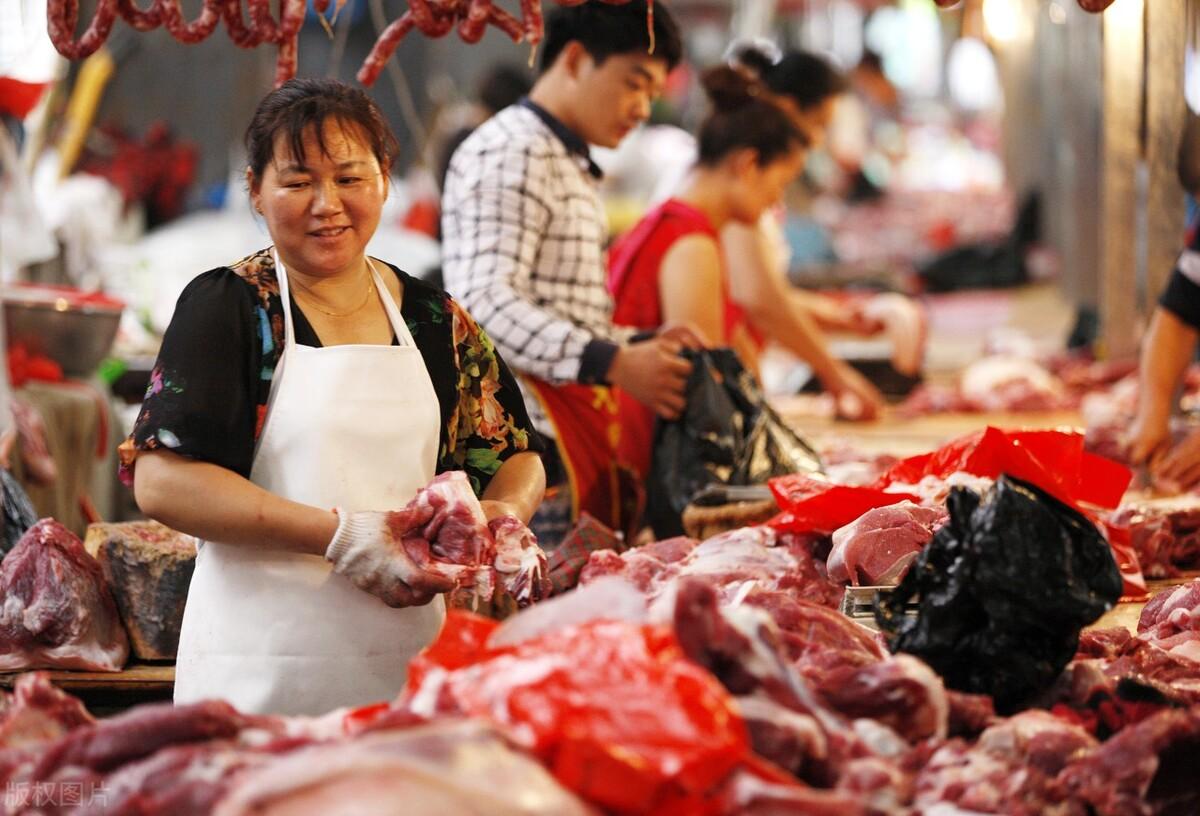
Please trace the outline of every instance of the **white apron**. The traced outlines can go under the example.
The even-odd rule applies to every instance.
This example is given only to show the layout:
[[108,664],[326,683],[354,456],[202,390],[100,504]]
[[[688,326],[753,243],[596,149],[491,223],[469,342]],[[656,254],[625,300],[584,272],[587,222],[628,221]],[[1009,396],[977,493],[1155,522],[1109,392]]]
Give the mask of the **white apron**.
[[[394,698],[405,682],[408,661],[437,635],[446,613],[441,595],[423,607],[393,609],[336,573],[323,557],[210,542],[201,543],[184,613],[178,653],[174,697],[176,704],[221,697],[243,712],[314,716],[342,706],[355,706]],[[373,265],[370,270],[400,346],[346,345],[318,348],[296,345],[286,270],[276,254],[275,261],[285,320],[285,347],[274,375],[265,425],[257,447],[250,477],[255,484],[287,499],[326,509],[385,510],[401,508],[434,477],[441,413],[429,374],[397,307]]]

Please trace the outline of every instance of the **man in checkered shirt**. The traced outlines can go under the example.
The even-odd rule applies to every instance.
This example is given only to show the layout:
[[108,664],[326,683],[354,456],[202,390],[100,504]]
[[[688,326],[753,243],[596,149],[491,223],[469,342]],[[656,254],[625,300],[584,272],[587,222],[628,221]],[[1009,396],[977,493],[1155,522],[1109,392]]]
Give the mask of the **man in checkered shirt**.
[[442,200],[443,268],[446,287],[484,327],[508,364],[522,375],[522,386],[534,425],[548,436],[561,439],[563,428],[554,426],[536,395],[546,393],[534,381],[561,388],[569,384],[615,386],[662,417],[676,418],[684,407],[683,391],[691,365],[677,355],[681,348],[700,344],[689,330],[675,326],[646,339],[612,323],[612,302],[607,291],[605,251],[607,224],[596,187],[602,174],[589,155],[588,144],[614,147],[645,118],[682,52],[678,30],[667,8],[655,1],[653,49],[648,31],[646,0],[619,5],[594,2],[557,9],[548,17],[539,78],[527,99],[496,114],[462,143],[451,160]]

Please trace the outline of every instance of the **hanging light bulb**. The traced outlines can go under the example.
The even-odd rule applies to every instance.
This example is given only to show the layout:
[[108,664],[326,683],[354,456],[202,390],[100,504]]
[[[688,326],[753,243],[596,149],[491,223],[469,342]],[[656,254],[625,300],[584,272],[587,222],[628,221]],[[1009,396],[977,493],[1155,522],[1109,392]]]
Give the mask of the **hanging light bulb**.
[[993,41],[999,43],[1008,43],[1017,39],[1021,29],[1020,9],[1016,0],[984,0],[982,10],[985,29],[989,38]]

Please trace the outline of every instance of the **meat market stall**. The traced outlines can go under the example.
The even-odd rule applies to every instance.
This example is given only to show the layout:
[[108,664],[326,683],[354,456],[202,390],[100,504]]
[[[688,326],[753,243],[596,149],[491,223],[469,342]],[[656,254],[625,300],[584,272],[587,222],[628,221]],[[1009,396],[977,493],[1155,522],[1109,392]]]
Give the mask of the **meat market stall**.
[[[1113,267],[1159,240],[1135,242],[1127,224],[1105,241],[1100,353],[1064,356],[1061,340],[1076,315],[1052,286],[926,300],[934,328],[924,386],[872,424],[844,422],[828,399],[778,396],[749,425],[778,421],[813,467],[715,491],[723,504],[680,537],[628,539],[584,517],[561,548],[545,554],[524,524],[488,520],[462,472],[441,475],[388,521],[402,530],[399,556],[454,583],[449,614],[438,638],[415,659],[398,698],[309,718],[246,714],[217,699],[174,707],[170,701],[179,628],[196,554],[195,541],[154,522],[61,518],[27,523],[0,556],[0,814],[302,814],[826,814],[874,816],[1035,813],[1069,816],[1200,813],[1200,496],[1157,496],[1124,461],[1123,433],[1136,403],[1137,372],[1126,356],[1136,282]],[[117,31],[162,29],[181,43],[197,43],[222,26],[236,46],[276,48],[276,83],[294,74],[307,5],[300,0],[230,2],[205,0],[188,20],[178,0],[98,1],[51,0],[48,23],[57,49],[74,60],[97,53]],[[884,206],[839,223],[843,252],[871,262],[935,250],[950,219],[970,238],[994,239],[1014,209],[1008,193],[900,202],[909,219],[904,236],[872,242]],[[533,48],[542,37],[541,3],[523,0],[517,15],[492,2],[413,2],[380,31],[357,76],[369,86],[410,34],[478,41],[489,26]],[[967,1],[962,16],[1012,13],[1017,26],[1103,25],[1110,69],[1135,17],[1137,33],[1162,32],[1169,18],[1135,0],[1119,0],[1098,20],[1108,2],[1051,3]],[[1104,157],[1103,223],[1114,228],[1135,191],[1123,183],[1129,145],[1110,138]],[[993,43],[1012,71],[1036,49],[1018,37]],[[1130,79],[1109,71],[1104,98],[1129,113],[1118,93]],[[316,15],[350,13],[351,2],[316,0]],[[1185,404],[1200,398],[1199,374],[1189,378]],[[1161,70],[1137,49],[1136,72]],[[1078,256],[1067,252],[1068,278],[1078,285]],[[1152,83],[1147,110],[1161,111],[1160,87]],[[1143,132],[1162,138],[1158,121],[1147,121]],[[966,200],[988,212],[956,213]],[[1105,133],[1131,123],[1115,115]],[[74,441],[91,451],[93,433]]]

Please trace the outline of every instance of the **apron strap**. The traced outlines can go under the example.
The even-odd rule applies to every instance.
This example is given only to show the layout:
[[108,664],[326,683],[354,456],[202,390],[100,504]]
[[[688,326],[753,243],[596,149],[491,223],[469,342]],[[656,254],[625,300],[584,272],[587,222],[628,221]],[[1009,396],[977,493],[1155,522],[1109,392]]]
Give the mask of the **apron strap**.
[[[399,345],[413,347],[415,343],[399,308],[371,259],[366,257],[366,261],[381,301]],[[290,288],[287,271],[278,253],[277,248],[272,247],[273,255],[284,315],[285,332],[284,343],[284,351],[295,346],[295,329],[291,305]]]

